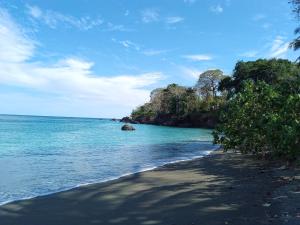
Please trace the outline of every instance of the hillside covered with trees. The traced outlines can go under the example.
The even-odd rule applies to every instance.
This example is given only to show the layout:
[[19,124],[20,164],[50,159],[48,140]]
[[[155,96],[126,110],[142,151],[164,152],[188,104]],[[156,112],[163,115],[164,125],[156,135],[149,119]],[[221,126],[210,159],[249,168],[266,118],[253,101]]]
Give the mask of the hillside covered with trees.
[[218,85],[225,77],[222,71],[218,70],[210,70],[201,74],[198,81],[194,87],[186,87],[175,84],[171,84],[164,88],[160,88],[156,89],[151,92],[150,101],[134,110],[131,115],[131,119],[135,122],[141,123],[162,125],[186,127],[197,127],[214,128],[218,120],[218,114],[220,106],[225,103],[226,95],[222,92],[218,91]]
[[173,83],[164,88],[159,88],[151,91],[151,101],[135,109],[130,116],[134,122],[140,123],[187,127],[215,128],[214,133],[215,143],[221,144],[225,150],[234,149],[247,153],[251,153],[265,157],[277,156],[293,159],[300,154],[300,68],[299,63],[281,59],[258,59],[260,60],[245,62],[241,61],[236,64],[232,76],[224,76],[221,70],[210,70],[202,73],[194,87],[184,87]]
[[[244,153],[250,153],[264,157],[278,157],[293,160],[300,156],[300,58],[295,62],[282,59],[262,59],[246,62],[238,61],[231,76],[225,76],[221,70],[210,70],[200,74],[197,82],[194,87],[185,87],[175,84],[171,84],[166,87],[153,90],[150,101],[134,110],[131,115],[132,122],[177,126],[191,127],[214,128],[213,134],[215,143],[223,145],[224,150],[238,150]],[[295,50],[300,49],[300,27],[295,29],[296,38],[289,46]],[[294,12],[299,22],[300,18],[300,0],[290,1],[294,8]]]

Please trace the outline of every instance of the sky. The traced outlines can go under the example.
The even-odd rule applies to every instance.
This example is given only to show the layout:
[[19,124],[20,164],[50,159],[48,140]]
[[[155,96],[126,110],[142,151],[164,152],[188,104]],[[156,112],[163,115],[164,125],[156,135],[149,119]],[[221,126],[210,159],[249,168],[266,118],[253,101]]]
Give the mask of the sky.
[[286,58],[294,61],[298,55],[289,48],[289,43],[294,37],[294,30],[298,24],[293,14],[287,0],[105,0],[27,0],[0,0],[0,114],[67,116],[113,118],[119,118],[129,114],[136,107],[148,101],[151,90],[172,83],[188,86],[193,86],[201,72],[210,69],[220,69],[230,76],[237,61],[242,60],[247,61],[262,58]]

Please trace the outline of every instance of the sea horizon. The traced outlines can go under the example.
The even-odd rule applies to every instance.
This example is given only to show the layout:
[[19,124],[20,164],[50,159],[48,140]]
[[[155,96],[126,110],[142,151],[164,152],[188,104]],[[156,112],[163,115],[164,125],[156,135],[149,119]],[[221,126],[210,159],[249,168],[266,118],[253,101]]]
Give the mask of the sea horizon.
[[54,115],[41,115],[35,114],[37,115],[33,114],[32,115],[30,114],[15,114],[11,113],[13,114],[7,113],[0,113],[0,116],[21,116],[38,117],[47,117],[64,118],[73,118],[90,119],[105,119],[109,120],[113,119],[117,119],[118,120],[123,118],[111,117],[101,117],[85,116],[70,116],[72,115],[68,116]]

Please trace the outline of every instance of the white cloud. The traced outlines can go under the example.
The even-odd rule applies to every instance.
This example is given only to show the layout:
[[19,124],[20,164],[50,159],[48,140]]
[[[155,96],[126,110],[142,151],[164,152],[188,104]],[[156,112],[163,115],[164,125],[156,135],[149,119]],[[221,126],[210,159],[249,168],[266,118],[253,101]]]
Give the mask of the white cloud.
[[0,8],[0,39],[1,37],[0,46],[0,61],[4,63],[5,62],[9,63],[14,62],[21,62],[25,61],[33,55],[34,50],[35,46],[33,41],[32,41],[24,34],[21,31],[12,21],[9,14],[4,10]]
[[145,23],[162,22],[168,24],[166,25],[171,25],[179,23],[184,21],[184,18],[179,16],[174,16],[164,17],[160,16],[159,11],[158,9],[149,8],[144,10],[141,13],[142,18],[142,22]]
[[[4,85],[12,88],[13,93],[8,95],[1,91],[2,106],[9,105],[6,101],[10,101],[14,97],[10,97],[5,101],[4,96],[21,96],[22,101],[27,101],[28,105],[33,104],[31,99],[36,99],[35,107],[38,107],[39,98],[44,95],[51,96],[49,101],[56,102],[58,106],[64,106],[65,101],[69,102],[65,106],[78,109],[92,106],[92,110],[100,115],[103,107],[119,108],[124,114],[124,108],[127,113],[136,106],[145,102],[149,96],[148,86],[158,82],[162,77],[161,72],[155,72],[136,75],[128,75],[102,76],[93,72],[92,68],[94,63],[73,57],[60,60],[56,63],[47,65],[32,60],[35,53],[35,43],[24,34],[19,26],[15,23],[7,12],[0,10],[0,85]],[[50,108],[51,114],[60,114],[62,109],[58,107],[54,109]],[[14,89],[14,87],[26,88],[29,92],[20,91],[19,89]],[[128,42],[124,42],[124,46],[131,44]],[[15,105],[20,104],[15,98]],[[31,92],[37,93],[34,95],[30,95]],[[7,109],[1,107],[2,111]],[[79,112],[73,112],[74,115]],[[19,107],[24,103],[22,102]]]
[[281,36],[277,36],[273,42],[271,44],[271,48],[269,52],[268,57],[273,58],[285,58],[287,53],[289,49],[289,42],[284,40],[285,38]]
[[174,24],[179,23],[184,21],[184,18],[177,16],[173,16],[175,17],[167,17],[166,19],[166,23],[169,24]]
[[112,41],[123,46],[126,49],[132,49],[137,51],[144,55],[148,56],[152,56],[159,55],[169,52],[171,50],[158,49],[160,50],[152,49],[144,49],[143,46],[141,46],[138,44],[129,40],[124,40],[120,41],[114,38],[112,38]]
[[219,14],[223,12],[224,11],[223,7],[219,4],[220,5],[213,6],[209,9],[214,13]]
[[129,40],[125,40],[119,41],[114,38],[113,37],[112,41],[117,43],[121,45],[125,48],[130,49],[135,49],[136,51],[140,51],[140,46],[137,44]]
[[103,20],[99,18],[91,18],[88,16],[77,18],[69,15],[65,15],[61,13],[55,11],[49,10],[43,10],[37,6],[27,5],[28,13],[30,16],[38,22],[42,22],[49,26],[49,27],[53,29],[57,28],[57,26],[61,24],[69,26],[74,27],[81,30],[88,30],[100,25],[103,24]]
[[142,14],[142,21],[145,23],[158,22],[159,20],[159,13],[157,9],[147,9],[143,10],[141,14]]
[[239,54],[239,56],[251,58],[288,58],[288,54],[290,42],[284,37],[280,36],[276,36],[273,40],[266,44],[259,50],[253,50],[247,51],[243,53]]
[[182,56],[182,57],[192,61],[207,61],[212,60],[212,57],[209,55],[200,54],[197,54],[193,55],[186,55]]

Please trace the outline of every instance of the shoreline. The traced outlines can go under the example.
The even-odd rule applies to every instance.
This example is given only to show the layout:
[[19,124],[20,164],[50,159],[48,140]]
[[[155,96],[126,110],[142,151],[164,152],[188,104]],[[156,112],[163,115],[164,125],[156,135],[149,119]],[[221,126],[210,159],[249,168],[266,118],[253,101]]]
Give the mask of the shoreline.
[[282,169],[270,163],[256,160],[252,157],[234,153],[227,153],[217,150],[207,156],[197,159],[170,164],[149,171],[133,174],[103,183],[93,184],[58,193],[15,202],[0,206],[0,221],[4,224],[17,225],[21,224],[40,225],[61,225],[65,224],[82,225],[103,224],[107,225],[120,224],[125,225],[146,224],[170,224],[179,225],[190,224],[229,225],[278,224],[299,224],[300,220],[299,210],[300,206],[300,178],[298,169]]
[[121,179],[122,178],[133,175],[149,171],[153,171],[169,165],[178,163],[183,162],[191,161],[203,158],[209,156],[212,152],[217,151],[221,148],[219,146],[214,149],[205,151],[205,154],[200,156],[195,156],[191,158],[187,159],[183,159],[177,160],[171,162],[163,163],[163,164],[151,167],[147,167],[139,171],[134,172],[130,173],[126,173],[119,176],[109,178],[102,180],[95,180],[95,182],[91,182],[79,184],[72,187],[63,189],[56,191],[50,192],[43,194],[39,195],[35,195],[18,199],[7,201],[0,203],[0,207],[9,204],[16,202],[34,199],[36,198],[43,197],[64,192],[73,190],[79,188],[91,185],[103,184],[109,182]]

